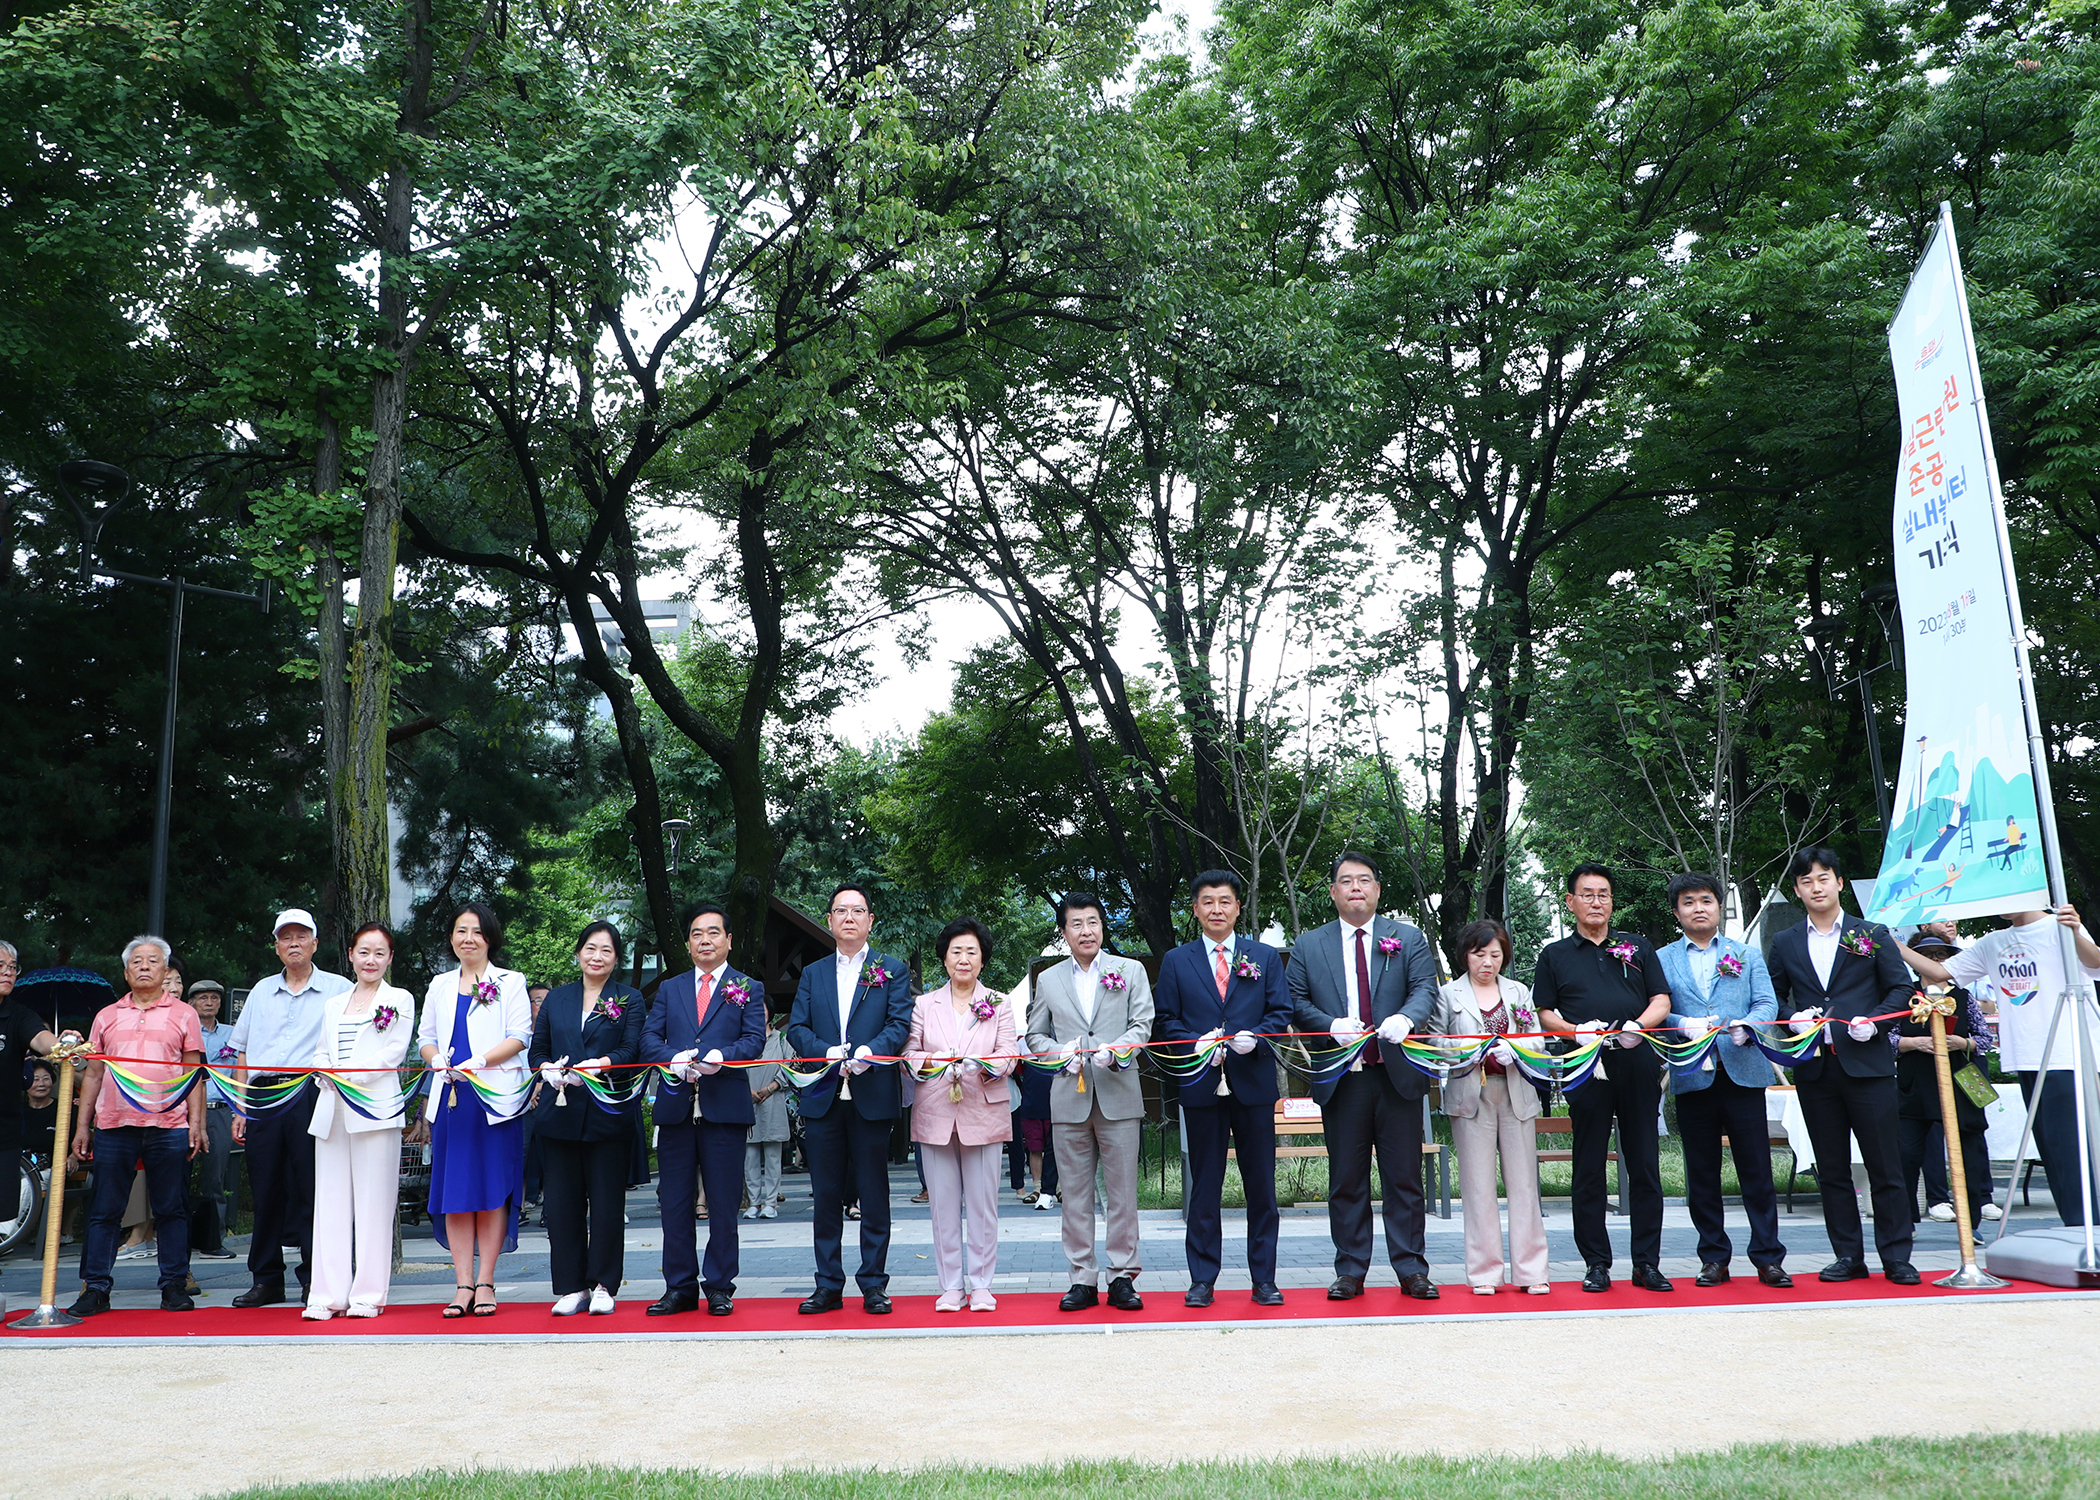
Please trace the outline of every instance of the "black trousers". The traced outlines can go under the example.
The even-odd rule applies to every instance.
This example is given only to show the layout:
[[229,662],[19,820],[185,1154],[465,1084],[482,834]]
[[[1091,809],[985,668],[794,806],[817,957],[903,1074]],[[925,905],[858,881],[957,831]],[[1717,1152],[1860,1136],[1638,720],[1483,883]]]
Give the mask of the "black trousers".
[[[737,1204],[742,1190],[744,1150],[750,1126],[701,1120],[663,1124],[658,1131],[658,1198],[663,1237],[663,1267],[667,1292],[693,1294],[699,1290],[733,1293],[740,1262]],[[709,1232],[704,1265],[697,1252],[696,1185],[705,1191],[710,1205]]]
[[1222,1257],[1222,1191],[1229,1149],[1236,1148],[1246,1198],[1248,1267],[1253,1282],[1274,1282],[1279,1222],[1275,1175],[1274,1102],[1248,1103],[1227,1095],[1195,1107],[1183,1101],[1190,1167],[1190,1188],[1185,1255],[1192,1281],[1216,1281]]
[[286,1267],[283,1244],[296,1244],[300,1256],[296,1271],[299,1286],[308,1285],[312,1230],[314,1177],[314,1140],[308,1132],[316,1098],[315,1087],[309,1082],[283,1107],[249,1120],[244,1131],[253,1220],[248,1265],[253,1282],[283,1284]]
[[[2023,1100],[2031,1104],[2037,1086],[2042,1090],[2042,1103],[2034,1124],[2035,1152],[2042,1165],[2061,1220],[2066,1226],[2082,1226],[2086,1221],[2080,1139],[2075,1107],[2074,1076],[2069,1069],[2046,1071],[2023,1071],[2018,1074]],[[2089,1122],[2100,1112],[2100,1101],[2087,1099]]]
[[1776,1191],[1773,1184],[1765,1090],[1740,1085],[1717,1065],[1708,1087],[1676,1095],[1676,1115],[1685,1166],[1687,1207],[1697,1233],[1700,1263],[1729,1264],[1733,1246],[1726,1231],[1721,1183],[1723,1135],[1728,1138],[1739,1181],[1744,1209],[1750,1222],[1749,1259],[1756,1266],[1779,1265],[1786,1254],[1778,1232]]
[[[1382,1187],[1384,1224],[1388,1255],[1399,1278],[1427,1272],[1421,1154],[1423,1118],[1422,1100],[1402,1097],[1383,1065],[1343,1074],[1321,1113],[1330,1162],[1330,1229],[1335,1249],[1336,1275],[1363,1278],[1367,1273],[1373,1248],[1369,1174],[1375,1154]],[[1185,1110],[1193,1133],[1196,1110]]]
[[[624,1188],[631,1144],[624,1130],[608,1140],[578,1141],[539,1135],[544,1177],[544,1222],[548,1236],[551,1283],[556,1297],[601,1286],[610,1294],[618,1294],[624,1273]],[[664,1221],[668,1242],[670,1221]]]
[[811,1181],[816,1288],[842,1291],[844,1282],[842,1242],[847,1185],[852,1184],[860,1209],[860,1263],[855,1278],[863,1293],[885,1289],[889,1280],[886,1267],[891,1231],[888,1155],[894,1121],[864,1119],[848,1100],[837,1100],[823,1117],[802,1119]]
[[[1939,1120],[1898,1117],[1898,1137],[1904,1175],[1905,1196],[1916,1223],[1916,1189],[1922,1174],[1927,1206],[1952,1201],[1943,1125]],[[1978,1225],[1981,1205],[1992,1196],[1993,1180],[1991,1175],[1985,1128],[1960,1131],[1971,1225]]]
[[1625,1173],[1631,1259],[1635,1264],[1656,1265],[1660,1258],[1663,1205],[1659,1167],[1658,1121],[1662,1086],[1660,1065],[1647,1046],[1624,1050],[1609,1042],[1602,1068],[1567,1094],[1572,1130],[1571,1214],[1576,1245],[1586,1265],[1609,1268],[1613,1263],[1613,1251],[1607,1230],[1607,1177],[1613,1125],[1617,1121],[1620,1159]]
[[1869,1176],[1877,1251],[1883,1265],[1910,1262],[1913,1238],[1912,1214],[1901,1171],[1895,1078],[1859,1078],[1842,1073],[1835,1058],[1826,1058],[1821,1075],[1811,1080],[1797,1079],[1797,1094],[1814,1151],[1828,1239],[1836,1256],[1864,1261],[1863,1232],[1851,1175],[1851,1141],[1856,1139]]

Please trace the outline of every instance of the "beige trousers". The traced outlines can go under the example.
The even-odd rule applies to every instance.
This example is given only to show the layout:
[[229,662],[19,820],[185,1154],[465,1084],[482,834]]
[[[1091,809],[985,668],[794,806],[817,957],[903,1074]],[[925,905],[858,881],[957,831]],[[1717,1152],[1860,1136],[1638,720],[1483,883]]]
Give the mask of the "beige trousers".
[[1062,1241],[1074,1284],[1096,1285],[1098,1281],[1094,1227],[1097,1165],[1103,1180],[1109,1277],[1136,1279],[1141,1270],[1137,1183],[1141,1120],[1104,1120],[1097,1106],[1088,1120],[1080,1123],[1052,1122],[1051,1131],[1062,1202]]
[[1471,1118],[1452,1118],[1463,1208],[1466,1275],[1472,1286],[1495,1286],[1504,1278],[1501,1218],[1496,1187],[1498,1146],[1507,1197],[1512,1280],[1518,1287],[1548,1283],[1548,1248],[1539,1197],[1536,1133],[1531,1121],[1517,1118],[1511,1107],[1507,1075],[1484,1075],[1477,1111]]

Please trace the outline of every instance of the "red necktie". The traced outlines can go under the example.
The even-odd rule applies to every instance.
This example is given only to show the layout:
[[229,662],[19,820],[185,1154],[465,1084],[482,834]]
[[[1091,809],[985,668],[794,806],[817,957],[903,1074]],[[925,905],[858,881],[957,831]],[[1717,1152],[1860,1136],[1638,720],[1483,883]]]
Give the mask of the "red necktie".
[[[1355,934],[1355,966],[1358,985],[1358,1018],[1369,1029],[1375,1027],[1372,1010],[1372,992],[1367,960],[1366,929],[1358,928]],[[1380,1061],[1378,1045],[1374,1038],[1365,1048],[1362,1055],[1364,1062],[1375,1065]]]
[[704,1022],[708,1007],[712,983],[712,974],[702,973],[696,991],[696,1042],[699,1025]]
[[1215,949],[1215,978],[1220,1000],[1223,1001],[1226,997],[1229,985],[1228,969],[1224,950],[1222,946]]

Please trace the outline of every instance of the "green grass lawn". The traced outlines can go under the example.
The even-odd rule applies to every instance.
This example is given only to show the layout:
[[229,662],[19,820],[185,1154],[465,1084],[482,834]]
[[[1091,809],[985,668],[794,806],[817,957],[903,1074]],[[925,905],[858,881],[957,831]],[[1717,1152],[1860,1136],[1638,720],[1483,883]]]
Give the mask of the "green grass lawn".
[[567,1497],[720,1497],[724,1500],[973,1500],[1005,1500],[1018,1494],[1041,1500],[1190,1500],[1200,1497],[1290,1497],[1421,1496],[1444,1500],[1618,1500],[1622,1497],[1711,1497],[1716,1500],[1888,1497],[1892,1500],[2034,1500],[2090,1496],[2100,1489],[2100,1434],[1979,1436],[1936,1440],[1884,1439],[1848,1446],[1758,1445],[1666,1458],[1634,1460],[1587,1454],[1561,1459],[1392,1457],[1145,1466],[1134,1462],[1082,1463],[1014,1469],[941,1467],[903,1474],[866,1470],[724,1476],[692,1471],[587,1468],[521,1473],[426,1473],[399,1479],[241,1491],[239,1496],[313,1500],[561,1500]]

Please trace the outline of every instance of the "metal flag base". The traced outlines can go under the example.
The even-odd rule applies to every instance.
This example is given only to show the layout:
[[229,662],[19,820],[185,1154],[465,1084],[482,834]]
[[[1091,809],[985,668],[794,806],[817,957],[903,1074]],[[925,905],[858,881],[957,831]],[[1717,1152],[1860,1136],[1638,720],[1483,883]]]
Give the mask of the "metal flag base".
[[51,1304],[44,1304],[35,1311],[5,1325],[9,1331],[30,1331],[61,1328],[73,1326],[85,1321]]
[[1989,1273],[1972,1263],[1964,1266],[1958,1271],[1933,1283],[1937,1287],[1960,1290],[1987,1290],[2003,1288],[2010,1283]]

